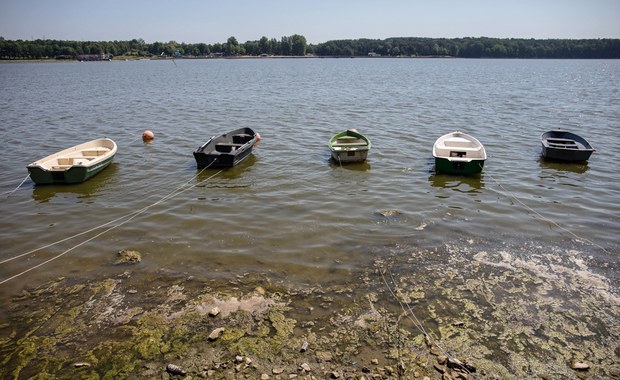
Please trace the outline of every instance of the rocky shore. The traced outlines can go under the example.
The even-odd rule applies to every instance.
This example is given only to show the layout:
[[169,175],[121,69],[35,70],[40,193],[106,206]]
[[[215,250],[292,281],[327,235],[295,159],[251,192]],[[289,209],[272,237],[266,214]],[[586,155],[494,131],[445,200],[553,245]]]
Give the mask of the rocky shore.
[[[579,274],[560,277],[565,269],[545,270],[516,259],[507,252],[492,254],[465,245],[444,247],[442,252],[424,251],[412,252],[394,246],[390,255],[376,259],[373,267],[358,274],[355,283],[298,287],[274,282],[265,273],[245,273],[229,279],[203,279],[164,269],[150,276],[140,272],[140,252],[127,251],[110,260],[123,269],[115,277],[95,279],[59,278],[13,298],[0,327],[0,377],[8,379],[42,378],[85,379],[440,379],[581,379],[620,378],[620,349],[617,299],[606,297],[603,284]],[[411,275],[405,268],[424,268],[425,276]]]

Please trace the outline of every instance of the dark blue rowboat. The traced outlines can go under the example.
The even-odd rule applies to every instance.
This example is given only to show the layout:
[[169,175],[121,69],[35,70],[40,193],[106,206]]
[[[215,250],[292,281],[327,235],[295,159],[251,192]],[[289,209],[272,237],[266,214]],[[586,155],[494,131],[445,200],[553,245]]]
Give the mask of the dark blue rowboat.
[[546,132],[541,135],[542,149],[542,156],[548,159],[571,162],[583,161],[587,161],[592,153],[595,151],[587,140],[576,134],[559,129]]

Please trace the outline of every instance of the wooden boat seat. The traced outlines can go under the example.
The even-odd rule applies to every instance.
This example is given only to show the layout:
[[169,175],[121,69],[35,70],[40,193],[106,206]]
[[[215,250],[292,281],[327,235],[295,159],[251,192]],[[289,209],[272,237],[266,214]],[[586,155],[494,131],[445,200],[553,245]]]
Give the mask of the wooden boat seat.
[[243,146],[243,144],[237,143],[217,143],[215,146],[215,151],[223,153],[227,153],[231,152],[237,148]]
[[457,147],[447,146],[442,148],[450,150],[451,154],[453,152],[473,152],[480,151],[481,149],[481,147]]
[[67,157],[61,157],[57,159],[58,166],[69,166],[73,165],[74,159],[75,158]]
[[575,144],[575,140],[571,139],[561,138],[549,138],[546,140],[550,143],[559,144],[566,143]]
[[249,142],[251,139],[252,141],[253,136],[249,134],[237,134],[232,136],[233,143],[238,144],[243,144]]
[[577,149],[579,148],[577,144],[573,142],[571,143],[563,143],[557,144],[559,143],[553,143],[549,142],[549,147],[558,148],[562,148]]
[[105,155],[108,151],[109,153],[109,149],[95,149],[93,150],[86,150],[82,151],[82,155],[87,157],[90,156],[100,156]]
[[471,141],[463,139],[448,139],[443,142],[446,147],[453,148],[472,148],[476,146],[476,145],[471,142]]
[[52,168],[55,169],[65,169],[74,165],[85,165],[89,163],[90,161],[94,159],[94,157],[61,157],[57,159],[57,165],[53,165]]
[[339,142],[332,144],[332,147],[347,147],[362,146],[366,146],[369,145],[365,142],[361,142],[343,143],[337,143]]
[[73,165],[84,165],[89,163],[90,161],[90,159],[86,158],[78,158],[73,160]]

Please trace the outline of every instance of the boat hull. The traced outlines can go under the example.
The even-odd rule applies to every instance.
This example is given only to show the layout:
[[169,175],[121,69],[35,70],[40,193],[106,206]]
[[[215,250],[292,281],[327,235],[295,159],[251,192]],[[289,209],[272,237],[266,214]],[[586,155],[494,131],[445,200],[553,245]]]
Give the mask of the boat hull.
[[198,168],[212,167],[213,168],[229,168],[234,166],[245,160],[252,153],[253,147],[258,140],[255,132],[249,128],[240,128],[219,136],[214,136],[195,151],[193,153]]
[[458,161],[453,161],[447,158],[443,158],[435,157],[435,169],[437,173],[444,174],[467,175],[477,174],[481,172],[484,166],[484,160]]
[[580,136],[570,132],[561,130],[547,131],[541,135],[542,152],[542,156],[547,159],[566,162],[578,162],[587,161],[595,150],[592,147],[587,140]]
[[366,160],[368,155],[368,150],[357,150],[355,151],[342,151],[336,152],[332,151],[331,155],[332,159],[337,162],[346,163],[355,163],[362,162]]
[[99,173],[112,163],[114,157],[113,156],[94,166],[86,167],[73,166],[66,170],[47,170],[40,167],[28,167],[30,177],[36,185],[53,184],[75,184],[84,182]]
[[217,168],[227,168],[232,167],[238,164],[247,158],[252,152],[252,149],[251,147],[238,154],[220,154],[216,153],[194,152],[194,157],[196,161],[198,168],[210,167]]
[[342,164],[363,162],[367,159],[368,153],[371,147],[371,143],[369,139],[355,130],[349,130],[335,134],[330,138],[328,145],[330,149],[332,159],[337,162]]
[[543,146],[542,151],[542,156],[547,159],[555,160],[560,161],[571,162],[588,161],[590,157],[594,150],[583,151],[585,150],[575,151],[567,151],[566,149],[562,149],[548,148]]

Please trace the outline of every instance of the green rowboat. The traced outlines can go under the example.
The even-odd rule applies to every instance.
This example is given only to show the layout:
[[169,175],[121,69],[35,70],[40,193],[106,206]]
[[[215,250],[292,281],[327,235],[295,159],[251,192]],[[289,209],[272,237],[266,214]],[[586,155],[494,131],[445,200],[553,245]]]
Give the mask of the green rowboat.
[[331,156],[334,161],[341,163],[349,163],[362,162],[367,159],[368,152],[371,147],[371,143],[369,139],[354,129],[350,129],[343,132],[338,133],[331,137],[328,144],[331,151]]

